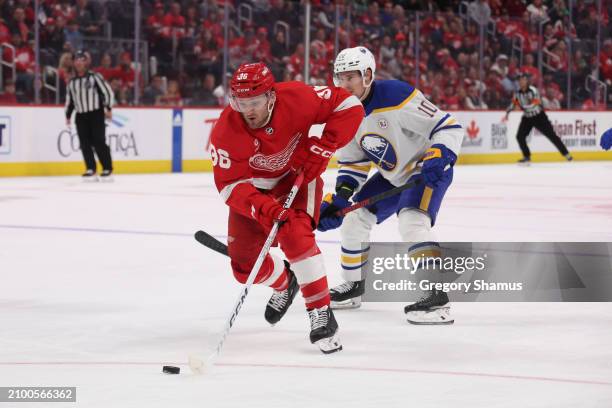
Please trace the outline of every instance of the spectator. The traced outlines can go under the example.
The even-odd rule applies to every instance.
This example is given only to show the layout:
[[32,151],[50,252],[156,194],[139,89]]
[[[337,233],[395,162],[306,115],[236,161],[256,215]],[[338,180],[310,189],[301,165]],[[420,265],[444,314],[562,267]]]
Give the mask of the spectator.
[[16,90],[20,92],[25,92],[28,96],[32,96],[33,92],[33,87],[35,63],[35,59],[34,52],[31,46],[22,41],[22,35],[18,32],[14,32],[12,38],[12,43],[15,48],[15,54],[13,55],[9,48],[5,48],[3,56],[4,61],[15,62],[16,68]]
[[303,73],[304,71],[305,48],[303,43],[299,43],[296,48],[295,52],[291,55],[289,63],[287,67],[288,70],[295,75],[296,74]]
[[79,27],[81,32],[89,36],[94,36],[99,35],[100,31],[99,20],[102,16],[97,14],[93,5],[95,3],[91,3],[87,0],[76,0],[77,5],[75,12],[75,20]]
[[153,105],[157,103],[158,98],[164,95],[164,82],[162,77],[158,74],[155,74],[151,80],[150,84],[146,87],[144,91],[142,100],[143,104],[148,105]]
[[589,10],[588,17],[580,21],[577,28],[577,36],[580,38],[589,39],[593,39],[597,37],[599,22],[600,17],[598,16],[597,11],[593,6]]
[[221,24],[224,20],[224,14],[222,9],[218,9],[215,14],[206,19],[202,23],[202,28],[210,30],[215,38],[218,38],[222,40],[223,36],[223,28]]
[[5,20],[0,16],[0,44],[3,43],[9,43],[11,39],[11,36],[9,27],[5,24]]
[[481,99],[478,93],[478,89],[474,86],[470,86],[467,91],[467,95],[464,100],[464,104],[466,109],[473,110],[487,109],[488,107],[486,103]]
[[202,84],[202,87],[195,92],[191,103],[192,105],[211,106],[219,106],[219,101],[217,97],[214,93],[215,87],[216,87],[214,75],[207,73]]
[[487,1],[488,0],[475,0],[468,5],[468,14],[472,20],[479,24],[484,25],[488,24],[491,17],[491,10]]
[[168,33],[170,38],[174,36],[179,39],[185,35],[185,31],[186,23],[185,18],[181,14],[181,7],[180,3],[175,1],[171,5],[170,12],[165,15],[163,19],[164,33]]
[[58,73],[61,81],[63,81],[63,86],[60,87],[60,89],[64,90],[70,79],[74,76],[73,55],[69,52],[64,52],[60,57],[58,67]]
[[246,62],[254,61],[254,55],[259,45],[259,42],[255,36],[254,28],[251,26],[247,27],[243,33],[244,37],[243,48],[244,46],[244,50],[243,58],[246,58]]
[[187,8],[186,12],[185,25],[185,36],[189,38],[195,38],[201,26],[201,19],[198,10],[195,6],[192,5]]
[[72,5],[70,0],[60,0],[60,2],[55,4],[53,11],[53,16],[57,17],[62,16],[64,19],[64,21],[71,22],[76,16],[76,8]]
[[11,79],[7,79],[4,85],[4,92],[0,94],[0,105],[13,105],[18,103],[16,96],[15,89],[15,83]]
[[548,13],[549,16],[552,21],[556,21],[561,20],[563,16],[569,14],[568,8],[567,8],[565,0],[553,0],[553,4],[549,12]]
[[11,33],[19,33],[22,42],[24,43],[28,41],[30,32],[25,20],[26,15],[24,9],[21,7],[15,7],[14,11],[13,9],[12,19],[8,21],[8,28]]
[[259,61],[268,64],[272,61],[271,45],[267,38],[268,38],[268,32],[267,28],[262,26],[257,29],[256,39],[257,43],[257,47],[253,53],[253,57],[254,61]]
[[534,66],[534,56],[531,54],[526,54],[524,57],[524,63],[520,70],[522,74],[523,73],[528,75],[532,79],[532,83],[538,83],[540,73],[537,67]]
[[205,73],[212,72],[216,73],[221,71],[220,65],[221,57],[220,53],[223,45],[218,43],[210,29],[203,29],[200,33],[199,37],[194,47],[193,53],[197,57],[198,71],[200,73]]
[[393,22],[394,20],[393,3],[390,1],[386,1],[380,14],[382,24],[386,27],[390,26]]
[[555,97],[556,92],[554,88],[550,86],[546,89],[546,94],[542,97],[542,102],[545,110],[557,110],[561,109],[561,105],[559,100]]
[[180,93],[178,81],[174,80],[170,80],[168,83],[167,89],[165,94],[158,97],[156,105],[165,106],[182,106],[183,104],[182,98]]
[[148,37],[150,42],[156,43],[164,36],[169,37],[164,32],[164,7],[161,2],[157,2],[154,6],[154,14],[150,15],[146,20],[146,29],[148,33]]
[[278,64],[281,64],[285,62],[285,58],[289,56],[290,54],[287,48],[285,34],[284,30],[278,30],[275,35],[274,39],[271,45],[271,52],[273,61]]
[[529,14],[531,22],[538,23],[548,20],[547,6],[543,4],[543,0],[533,0],[533,3],[528,6],[526,10]]
[[55,19],[51,18],[47,18],[45,24],[44,28],[41,32],[40,39],[40,47],[53,55],[57,55],[57,53],[61,51],[65,43],[65,39],[63,29],[59,28],[56,23]]
[[492,65],[491,70],[495,71],[496,72],[503,78],[507,77],[509,73],[508,59],[507,55],[503,54],[499,54],[497,57],[496,62]]
[[457,110],[461,108],[461,100],[454,87],[450,86],[446,86],[445,93],[442,99],[442,104],[446,110]]
[[603,47],[600,53],[600,69],[603,80],[607,82],[608,86],[612,86],[612,39],[606,39],[603,44]]
[[113,92],[116,105],[122,106],[128,105],[128,94],[126,88],[122,86],[120,78],[114,77],[110,82],[110,86]]
[[126,51],[121,53],[118,67],[115,70],[115,76],[121,80],[121,86],[127,90],[127,92],[131,92],[134,86],[136,76],[136,72],[132,66],[131,54]]
[[329,30],[333,30],[335,28],[335,24],[331,21],[335,21],[335,10],[333,2],[327,2],[319,12],[317,15],[317,24],[325,29]]
[[112,58],[110,54],[106,52],[103,55],[100,62],[100,66],[94,68],[94,71],[99,73],[103,76],[106,81],[110,82],[113,78],[119,74],[117,68],[112,67]]
[[82,48],[83,44],[83,34],[80,32],[77,20],[73,18],[68,24],[67,28],[65,28],[64,33],[65,38],[66,42],[70,44],[72,50],[77,50]]
[[381,77],[385,75],[389,75],[391,77],[397,77],[401,74],[401,70],[398,62],[395,56],[396,54],[396,50],[393,45],[392,40],[390,36],[387,35],[383,37],[382,45],[380,49],[379,64]]

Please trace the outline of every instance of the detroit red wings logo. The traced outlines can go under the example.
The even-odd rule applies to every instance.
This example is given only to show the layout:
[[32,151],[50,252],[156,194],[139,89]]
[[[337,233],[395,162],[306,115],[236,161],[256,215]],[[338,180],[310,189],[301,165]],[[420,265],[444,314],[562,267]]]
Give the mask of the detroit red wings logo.
[[276,153],[267,156],[261,153],[256,154],[249,159],[249,164],[253,169],[272,172],[277,171],[285,167],[289,161],[292,154],[299,142],[302,133],[297,133],[290,141],[288,145],[282,150]]

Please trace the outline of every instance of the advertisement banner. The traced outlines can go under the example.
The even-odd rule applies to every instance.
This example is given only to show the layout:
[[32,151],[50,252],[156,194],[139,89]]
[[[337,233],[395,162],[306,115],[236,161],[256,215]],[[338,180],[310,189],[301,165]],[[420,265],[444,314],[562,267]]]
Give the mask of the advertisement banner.
[[[0,171],[4,175],[19,175],[68,174],[78,170],[83,160],[79,140],[73,118],[71,127],[66,126],[63,107],[10,107],[1,110],[0,119],[0,164],[5,171]],[[106,121],[106,137],[114,162],[128,171],[159,171],[161,162],[170,162],[172,155],[172,111],[152,109],[118,109],[113,110],[113,118]],[[126,161],[129,166],[122,166]],[[76,166],[65,166],[72,163]]]

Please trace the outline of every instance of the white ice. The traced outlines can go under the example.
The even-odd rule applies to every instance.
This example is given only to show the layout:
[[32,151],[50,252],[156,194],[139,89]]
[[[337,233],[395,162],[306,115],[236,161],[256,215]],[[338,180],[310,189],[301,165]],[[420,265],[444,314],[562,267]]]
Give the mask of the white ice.
[[[0,403],[0,407],[284,407],[585,407],[612,407],[612,303],[464,303],[452,305],[456,323],[447,327],[422,327],[406,324],[401,304],[366,303],[360,310],[337,312],[344,351],[326,357],[307,342],[308,322],[300,294],[284,320],[272,329],[264,322],[263,311],[270,289],[257,287],[250,293],[218,361],[218,367],[211,376],[192,376],[186,364],[188,353],[203,352],[214,343],[241,287],[232,278],[227,259],[197,244],[191,236],[199,228],[225,239],[227,210],[220,199],[209,174],[168,174],[160,175],[117,175],[114,183],[83,184],[77,177],[0,179],[0,386],[77,386],[77,404]],[[454,183],[442,207],[436,228],[441,241],[612,241],[612,163],[582,163],[535,164],[528,168],[513,166],[457,166]],[[338,283],[338,232],[318,234],[332,284]],[[399,240],[394,219],[376,228],[374,240]],[[178,377],[161,374],[162,364],[180,365],[182,372]],[[330,189],[335,175],[331,171],[325,178]]]

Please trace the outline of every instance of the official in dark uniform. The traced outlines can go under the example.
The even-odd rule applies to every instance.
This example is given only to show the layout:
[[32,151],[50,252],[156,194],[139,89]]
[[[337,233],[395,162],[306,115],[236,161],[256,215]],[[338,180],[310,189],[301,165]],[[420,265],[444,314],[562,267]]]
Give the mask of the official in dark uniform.
[[105,118],[112,119],[113,93],[109,85],[100,74],[89,70],[89,57],[84,51],[77,51],[74,58],[74,64],[76,75],[68,82],[66,94],[66,123],[69,127],[72,114],[76,109],[76,127],[87,171],[83,175],[84,179],[91,180],[97,180],[94,151],[100,161],[103,170],[99,178],[104,181],[110,180],[113,169],[111,154],[105,139]]
[[529,75],[524,73],[519,75],[519,89],[514,95],[511,103],[506,112],[504,119],[506,121],[510,112],[516,107],[520,108],[524,111],[517,134],[517,140],[524,157],[518,163],[526,164],[530,164],[530,152],[526,140],[532,129],[535,128],[551,141],[563,156],[569,161],[573,159],[565,145],[556,133],[548,117],[544,111],[539,93],[536,87],[529,84]]

